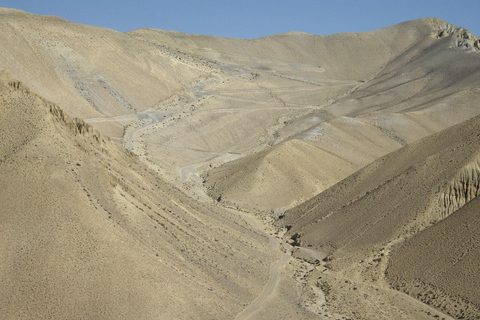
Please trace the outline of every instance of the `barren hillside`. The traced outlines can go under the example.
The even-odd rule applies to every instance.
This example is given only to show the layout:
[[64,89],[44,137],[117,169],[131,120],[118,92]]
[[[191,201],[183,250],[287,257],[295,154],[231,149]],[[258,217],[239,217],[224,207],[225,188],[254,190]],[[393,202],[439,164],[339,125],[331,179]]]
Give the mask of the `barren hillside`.
[[[478,297],[476,293],[478,269],[478,234],[474,231],[478,218],[477,201],[470,203],[480,192],[478,183],[480,146],[480,116],[472,119],[411,144],[376,161],[301,205],[287,211],[278,223],[290,229],[287,234],[300,246],[313,248],[328,255],[326,267],[334,274],[363,283],[385,285],[385,281],[392,281],[396,287],[454,316],[472,319],[480,315]],[[468,210],[461,208],[468,202]],[[389,259],[393,247],[395,254]],[[386,279],[385,274],[387,266],[389,271]]]
[[262,283],[268,279],[268,267],[275,257],[275,253],[269,252],[268,238],[254,231],[237,216],[228,215],[211,206],[194,202],[160,179],[132,155],[101,136],[81,120],[72,120],[57,106],[32,93],[21,83],[4,75],[0,88],[2,103],[0,111],[1,126],[0,199],[2,206],[0,213],[1,240],[0,245],[0,310],[4,319],[91,318],[140,319],[166,318],[231,318],[262,289]]
[[123,32],[77,24],[56,17],[32,15],[15,9],[0,9],[0,246],[0,314],[7,319],[85,318],[110,319],[384,319],[480,318],[478,280],[477,212],[480,111],[480,41],[464,29],[434,18],[410,21],[371,32],[319,36],[302,33],[287,33],[251,40],[222,38],[146,29]]
[[[480,110],[476,102],[479,97],[480,72],[480,59],[473,44],[474,37],[459,29],[446,36],[446,30],[452,27],[435,20],[422,20],[407,23],[358,36],[367,38],[362,42],[377,52],[380,40],[389,50],[384,53],[382,65],[371,65],[371,74],[355,78],[356,82],[347,90],[294,119],[283,118],[273,134],[275,147],[227,164],[206,174],[206,186],[213,198],[221,198],[227,203],[237,205],[249,210],[261,210],[290,208],[329,187],[376,159],[418,139],[478,115]],[[318,156],[276,157],[280,149],[292,155],[290,139],[301,140],[317,155],[323,154],[320,161]],[[355,59],[346,57],[333,60],[337,64],[354,70],[378,59],[360,51],[348,48],[363,59],[365,63],[356,63]],[[471,43],[468,48],[459,47],[460,39],[468,36]],[[348,42],[348,36],[334,35],[340,43]],[[259,198],[257,190],[264,190]],[[317,160],[320,166],[311,166]],[[277,168],[285,168],[276,174]],[[318,55],[323,58],[329,55]],[[384,44],[388,40],[394,42]]]

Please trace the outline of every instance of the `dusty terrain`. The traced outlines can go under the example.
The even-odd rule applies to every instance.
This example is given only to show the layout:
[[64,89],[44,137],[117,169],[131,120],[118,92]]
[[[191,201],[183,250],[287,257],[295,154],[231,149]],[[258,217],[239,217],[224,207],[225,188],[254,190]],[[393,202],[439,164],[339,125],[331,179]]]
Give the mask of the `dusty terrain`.
[[[105,139],[80,120],[72,120],[59,108],[21,87],[17,89],[2,82],[2,133],[17,132],[9,139],[2,139],[1,149],[2,155],[0,196],[2,205],[1,277],[0,303],[3,317],[11,319],[73,318],[113,318],[120,319],[174,317],[231,318],[262,289],[262,282],[268,281],[268,267],[277,257],[275,252],[269,252],[269,238],[254,231],[241,219],[233,215],[227,217],[213,206],[193,202],[179,191],[162,181],[131,154]],[[230,307],[215,307],[216,301],[225,301]],[[246,268],[231,268],[238,264]]]
[[[478,181],[479,168],[478,164],[479,156],[480,116],[413,143],[376,161],[303,204],[287,211],[279,223],[289,227],[288,233],[298,245],[313,248],[326,253],[326,273],[365,285],[385,287],[387,283],[392,282],[395,288],[400,289],[456,317],[471,319],[479,316],[478,297],[474,288],[478,287],[478,235],[475,231],[478,209],[472,201],[480,192]],[[430,295],[432,288],[443,292]],[[422,295],[430,296],[426,300]],[[468,201],[468,208],[463,206]],[[392,248],[394,253],[390,259]]]
[[6,319],[86,318],[97,319],[389,319],[480,318],[479,278],[478,215],[480,131],[480,44],[478,38],[462,28],[434,18],[415,20],[367,33],[318,36],[302,33],[288,33],[251,40],[229,39],[145,29],[125,33],[72,23],[57,17],[32,15],[14,9],[0,9],[0,159],[0,313]]

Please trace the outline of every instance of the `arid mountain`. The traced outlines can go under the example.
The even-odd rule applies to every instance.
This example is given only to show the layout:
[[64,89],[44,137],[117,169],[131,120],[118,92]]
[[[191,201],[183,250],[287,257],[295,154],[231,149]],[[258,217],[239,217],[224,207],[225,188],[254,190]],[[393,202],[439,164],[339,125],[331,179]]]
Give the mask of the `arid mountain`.
[[[450,27],[435,20],[422,20],[407,23],[369,33],[358,35],[364,45],[374,52],[385,50],[381,64],[375,64],[379,59],[361,51],[348,47],[350,35],[337,35],[319,38],[326,42],[333,37],[346,46],[342,47],[356,57],[362,57],[362,64],[351,57],[343,57],[335,60],[331,68],[337,71],[337,65],[351,69],[351,86],[332,100],[324,101],[304,115],[293,119],[285,119],[273,135],[279,138],[272,140],[276,146],[243,158],[207,173],[206,177],[209,193],[215,198],[221,196],[223,200],[251,210],[275,208],[279,209],[291,207],[322,191],[376,159],[422,137],[466,120],[480,113],[476,102],[479,98],[480,72],[480,59],[473,44],[468,48],[457,47],[461,42],[456,36],[474,38],[460,29],[446,37],[446,32]],[[292,145],[292,139],[304,141],[302,152]],[[356,69],[370,67],[370,72],[354,77]],[[299,151],[304,155],[287,157],[278,154],[298,155]],[[320,165],[311,167],[316,160]],[[263,190],[262,195],[258,196],[258,190]],[[316,96],[316,103],[322,101]],[[318,55],[322,58],[329,55]],[[319,91],[326,85],[321,85]]]
[[[162,181],[133,155],[93,131],[91,127],[80,120],[72,120],[57,106],[30,92],[18,81],[4,78],[0,90],[2,105],[0,112],[2,141],[0,147],[2,157],[0,168],[1,229],[0,256],[0,308],[5,319],[92,318],[139,319],[174,318],[182,314],[184,318],[230,318],[241,310],[241,306],[252,300],[268,278],[268,267],[276,254],[268,252],[268,237],[249,229],[238,216],[228,216],[211,205],[194,202],[178,190]],[[224,301],[225,307],[215,308],[209,301]]]
[[[287,211],[280,222],[289,228],[288,233],[299,246],[309,247],[328,254],[328,268],[346,277],[373,284],[384,281],[385,271],[388,265],[388,279],[408,293],[457,317],[472,319],[480,315],[480,305],[476,289],[480,284],[477,279],[479,258],[477,245],[480,236],[475,231],[479,207],[469,203],[467,209],[461,208],[479,194],[480,116],[413,143],[376,161],[303,204]],[[394,250],[395,254],[389,259],[391,249],[402,244],[406,240],[406,245]],[[457,230],[463,234],[454,236]]]
[[32,15],[15,9],[0,9],[0,180],[0,313],[6,319],[86,318],[95,319],[383,319],[479,318],[477,235],[480,110],[480,40],[464,29],[433,18],[419,19],[367,33],[318,36],[302,33],[288,33],[251,40],[222,38],[145,29],[122,32],[72,23],[56,17]]

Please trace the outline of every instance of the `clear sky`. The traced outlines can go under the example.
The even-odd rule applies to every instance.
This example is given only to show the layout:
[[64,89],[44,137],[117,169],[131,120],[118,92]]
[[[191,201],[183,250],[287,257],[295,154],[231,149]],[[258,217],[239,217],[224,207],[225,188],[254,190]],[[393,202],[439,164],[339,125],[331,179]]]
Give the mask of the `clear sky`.
[[425,17],[437,17],[453,24],[467,28],[474,34],[480,36],[480,0],[428,0],[290,0],[135,0],[0,0],[0,7],[7,7],[19,9],[32,13],[54,15],[79,23],[110,28],[123,32],[139,28],[150,28],[216,36],[244,38],[249,39],[291,31],[301,31],[319,35],[325,35],[344,32],[358,32],[374,30],[409,20]]

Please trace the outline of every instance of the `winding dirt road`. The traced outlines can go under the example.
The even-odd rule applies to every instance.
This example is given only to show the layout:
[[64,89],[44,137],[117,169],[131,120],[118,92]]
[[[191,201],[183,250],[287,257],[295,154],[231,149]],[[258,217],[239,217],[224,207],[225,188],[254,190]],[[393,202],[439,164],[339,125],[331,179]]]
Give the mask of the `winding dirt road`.
[[241,312],[236,316],[235,320],[243,320],[250,319],[255,314],[262,309],[264,303],[275,296],[278,285],[281,280],[281,272],[283,267],[291,258],[291,251],[283,252],[281,249],[279,239],[273,235],[269,234],[263,221],[252,215],[244,212],[228,208],[224,208],[228,211],[243,218],[252,228],[269,236],[271,250],[274,251],[279,252],[280,258],[271,265],[269,279],[259,296],[255,299]]
[[281,259],[271,266],[270,275],[269,280],[261,294],[234,319],[239,320],[244,320],[249,319],[262,308],[262,305],[276,293],[277,286],[280,281],[280,275],[282,267],[288,262],[291,257],[289,253],[283,253]]

